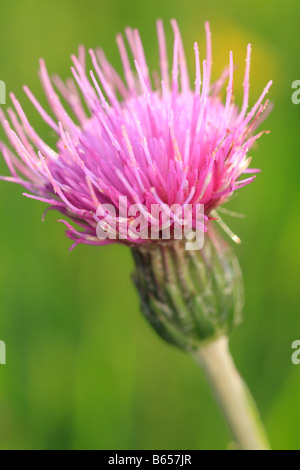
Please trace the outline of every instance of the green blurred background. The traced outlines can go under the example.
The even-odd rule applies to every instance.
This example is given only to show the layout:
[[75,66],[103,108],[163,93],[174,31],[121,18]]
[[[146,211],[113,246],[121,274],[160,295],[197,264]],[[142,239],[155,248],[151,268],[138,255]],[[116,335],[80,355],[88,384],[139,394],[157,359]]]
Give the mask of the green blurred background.
[[[50,212],[42,224],[43,204],[24,198],[20,187],[2,182],[0,186],[0,337],[7,345],[7,365],[0,366],[0,449],[224,449],[231,439],[201,372],[187,356],[162,342],[145,322],[140,313],[136,294],[130,279],[132,260],[128,249],[118,246],[100,248],[80,246],[69,254],[70,241],[64,236],[64,226],[55,222],[59,215]],[[22,90],[22,85],[26,83],[41,101],[46,103],[37,77],[38,59],[43,56],[51,73],[57,72],[64,78],[70,75],[70,56],[81,43],[89,47],[101,45],[117,68],[121,68],[114,36],[127,25],[139,27],[151,68],[156,68],[158,59],[155,20],[161,16],[165,21],[169,45],[173,41],[169,20],[175,16],[181,29],[191,73],[194,74],[193,41],[198,40],[203,58],[205,51],[204,21],[209,19],[212,31],[215,80],[227,62],[229,49],[233,50],[235,63],[240,65],[235,74],[235,93],[240,103],[246,44],[252,42],[251,103],[255,101],[269,79],[275,80],[270,95],[275,107],[264,128],[271,129],[271,134],[262,138],[254,152],[254,164],[263,170],[253,185],[242,189],[229,207],[245,214],[246,219],[224,218],[244,242],[235,248],[244,272],[246,291],[245,321],[232,335],[231,348],[238,367],[249,384],[261,411],[274,449],[300,449],[300,367],[291,363],[291,342],[300,338],[299,269],[300,256],[299,183],[300,164],[299,149],[300,108],[291,103],[291,83],[300,77],[299,0],[284,1],[255,0],[247,3],[236,0],[221,1],[167,0],[138,1],[92,0],[81,1],[73,0],[13,0],[0,3],[0,79],[20,98],[33,123],[46,139],[52,140],[51,133],[39,119]],[[1,160],[0,174],[9,174]]]

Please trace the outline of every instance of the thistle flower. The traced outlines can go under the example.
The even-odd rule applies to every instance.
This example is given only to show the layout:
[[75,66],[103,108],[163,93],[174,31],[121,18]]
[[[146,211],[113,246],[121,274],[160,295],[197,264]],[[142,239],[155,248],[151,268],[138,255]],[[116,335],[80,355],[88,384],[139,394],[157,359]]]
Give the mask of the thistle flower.
[[[270,81],[256,103],[248,113],[250,59],[251,47],[247,47],[243,103],[240,111],[233,101],[233,56],[230,52],[229,65],[217,82],[211,84],[211,40],[209,26],[206,22],[207,51],[205,60],[200,64],[198,44],[194,44],[196,73],[194,87],[190,83],[182,41],[177,24],[173,19],[174,41],[172,71],[170,76],[163,25],[161,21],[157,22],[160,63],[160,73],[151,78],[138,31],[127,28],[125,32],[134,60],[133,71],[122,35],[116,36],[124,70],[125,82],[119,75],[106,58],[102,50],[90,51],[93,68],[88,75],[86,71],[84,47],[80,47],[78,56],[72,56],[73,65],[71,69],[74,78],[64,83],[56,76],[50,79],[44,61],[40,60],[40,78],[54,117],[50,116],[41,106],[28,87],[24,87],[25,92],[43,119],[57,135],[56,149],[51,148],[34,130],[15,96],[10,94],[15,111],[8,109],[9,122],[1,110],[0,118],[9,140],[19,158],[2,142],[1,150],[12,176],[1,178],[20,184],[27,189],[26,196],[46,203],[74,221],[80,228],[75,228],[65,220],[61,220],[67,227],[67,234],[76,244],[81,243],[100,245],[115,242],[141,244],[144,240],[130,235],[130,227],[136,222],[134,217],[120,214],[120,200],[126,198],[128,205],[141,204],[147,225],[151,220],[151,205],[156,204],[169,206],[190,204],[192,208],[198,203],[204,206],[203,231],[212,210],[228,199],[235,190],[253,181],[258,170],[249,168],[248,151],[263,132],[253,135],[268,104],[264,99],[271,85]],[[109,204],[116,208],[117,237],[102,239],[97,235],[97,225],[107,213],[99,211],[103,204]],[[225,104],[220,97],[220,92],[227,79]],[[71,114],[63,106],[59,93],[67,103]],[[109,215],[106,219],[108,233],[110,228]],[[158,232],[163,223],[157,220]]]
[[[9,122],[0,109],[0,119],[10,142],[18,157],[2,142],[0,148],[12,176],[1,178],[20,184],[27,189],[26,196],[44,202],[75,222],[79,228],[74,228],[67,220],[62,220],[67,227],[67,236],[74,241],[72,247],[82,243],[98,245],[116,242],[131,245],[136,269],[134,279],[138,290],[144,315],[162,338],[184,350],[203,366],[238,445],[243,449],[268,448],[267,440],[248,392],[234,367],[227,348],[227,335],[240,320],[243,301],[243,289],[239,264],[233,252],[212,226],[213,211],[230,197],[234,191],[253,181],[257,169],[250,169],[249,149],[263,133],[253,134],[265,114],[269,101],[264,101],[272,82],[268,83],[255,105],[248,111],[251,46],[247,47],[243,102],[240,110],[233,102],[233,57],[230,51],[229,65],[217,82],[211,83],[212,54],[209,24],[205,24],[207,44],[206,59],[200,64],[198,44],[194,44],[195,60],[195,83],[191,87],[182,42],[177,24],[173,19],[174,41],[171,74],[169,68],[162,21],[157,22],[160,63],[160,74],[150,75],[138,31],[127,28],[125,32],[134,60],[133,71],[123,37],[118,35],[117,40],[125,76],[124,81],[106,58],[102,50],[89,51],[94,69],[87,75],[84,48],[80,46],[78,56],[72,56],[72,78],[65,83],[57,77],[50,79],[44,61],[40,61],[40,78],[54,117],[46,112],[28,88],[24,87],[25,92],[43,119],[57,135],[56,149],[52,149],[34,130],[15,96],[10,95],[15,109],[8,109]],[[202,249],[190,253],[176,235],[176,223],[182,221],[173,207],[184,209],[190,206],[189,219],[190,228],[206,232],[206,241]],[[165,218],[153,216],[153,206],[160,206],[169,217],[170,240],[164,238]],[[219,94],[227,80],[226,95],[223,103]],[[66,112],[59,94],[68,105],[71,115]],[[149,237],[154,223],[157,237]],[[131,214],[126,209],[137,205],[137,210]],[[197,209],[200,204],[203,210],[199,221]]]

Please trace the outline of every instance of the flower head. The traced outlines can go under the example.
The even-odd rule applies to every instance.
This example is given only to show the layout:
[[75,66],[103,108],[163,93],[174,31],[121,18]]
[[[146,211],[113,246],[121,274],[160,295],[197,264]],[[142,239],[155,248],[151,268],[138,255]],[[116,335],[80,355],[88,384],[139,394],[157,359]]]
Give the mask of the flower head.
[[[67,235],[77,243],[97,244],[112,243],[112,239],[100,239],[97,233],[98,223],[105,218],[109,233],[113,217],[104,207],[109,204],[114,208],[119,241],[123,243],[142,243],[140,239],[123,230],[135,222],[135,217],[121,215],[120,202],[126,199],[128,205],[139,204],[148,224],[152,205],[180,206],[202,204],[204,208],[204,222],[209,218],[212,210],[228,199],[235,190],[254,180],[257,169],[249,169],[248,151],[261,134],[253,134],[268,104],[264,99],[271,85],[270,81],[253,108],[248,112],[250,59],[251,47],[247,49],[243,100],[241,110],[233,103],[233,56],[230,52],[229,66],[217,82],[211,84],[211,42],[209,24],[205,24],[207,41],[206,59],[200,64],[198,45],[194,45],[196,71],[194,86],[190,84],[182,41],[177,24],[173,19],[174,41],[172,65],[169,69],[162,21],[157,22],[160,65],[160,72],[151,78],[138,31],[127,28],[125,32],[134,60],[134,67],[131,65],[123,37],[118,35],[117,40],[124,71],[124,80],[107,60],[102,50],[89,50],[94,69],[87,73],[84,48],[80,46],[78,56],[72,56],[72,79],[64,83],[57,77],[50,79],[44,61],[40,60],[40,76],[53,116],[45,111],[28,88],[24,87],[25,92],[43,119],[57,135],[56,149],[51,148],[34,130],[15,96],[11,95],[15,110],[8,109],[10,124],[1,110],[0,118],[8,138],[18,157],[2,142],[1,150],[12,176],[3,179],[20,184],[29,192],[24,195],[47,203],[78,224],[78,230],[63,220],[67,227]],[[220,100],[220,90],[227,83],[225,101]],[[68,104],[67,112],[60,97]],[[162,222],[158,219],[158,229]]]

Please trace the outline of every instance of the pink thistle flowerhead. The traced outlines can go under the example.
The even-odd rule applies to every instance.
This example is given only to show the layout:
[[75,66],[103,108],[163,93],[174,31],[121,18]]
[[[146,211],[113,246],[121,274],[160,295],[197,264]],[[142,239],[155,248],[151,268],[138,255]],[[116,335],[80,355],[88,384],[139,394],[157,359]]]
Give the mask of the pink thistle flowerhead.
[[[86,71],[85,50],[80,46],[78,56],[72,56],[72,79],[64,83],[57,77],[50,79],[44,61],[40,60],[40,78],[52,112],[52,116],[45,111],[28,88],[24,87],[25,92],[43,119],[57,135],[56,149],[51,148],[34,130],[15,96],[11,95],[14,108],[7,111],[10,123],[2,111],[0,117],[10,143],[18,157],[2,142],[1,150],[12,176],[1,178],[20,184],[27,189],[26,196],[45,202],[75,222],[79,228],[75,228],[64,220],[68,235],[74,242],[98,245],[115,242],[135,244],[145,243],[143,239],[133,234],[131,227],[136,226],[137,213],[144,216],[146,230],[154,219],[159,233],[162,221],[150,215],[152,205],[161,205],[165,207],[191,205],[194,225],[193,209],[198,203],[204,206],[203,231],[212,210],[228,199],[235,190],[254,180],[256,169],[249,169],[248,151],[261,134],[253,134],[268,104],[264,99],[271,85],[270,81],[254,106],[248,111],[250,61],[251,46],[247,50],[243,102],[240,111],[233,101],[233,56],[230,52],[229,66],[217,82],[211,84],[211,42],[209,24],[205,24],[207,41],[206,59],[200,62],[198,44],[194,45],[196,73],[194,86],[190,83],[182,41],[177,24],[173,19],[174,43],[171,71],[169,67],[162,21],[157,21],[157,28],[160,63],[160,73],[151,78],[138,31],[126,27],[125,34],[135,61],[133,66],[130,61],[122,34],[116,37],[124,70],[123,80],[106,58],[102,50],[89,50],[94,70]],[[138,205],[139,212],[127,213],[122,205],[127,207]],[[227,81],[225,103],[219,96],[220,90]],[[100,226],[108,236],[100,237],[98,227],[105,219],[105,230]],[[74,119],[64,107],[61,97],[66,101]],[[111,236],[113,228],[118,236]],[[114,208],[111,213],[107,206]]]

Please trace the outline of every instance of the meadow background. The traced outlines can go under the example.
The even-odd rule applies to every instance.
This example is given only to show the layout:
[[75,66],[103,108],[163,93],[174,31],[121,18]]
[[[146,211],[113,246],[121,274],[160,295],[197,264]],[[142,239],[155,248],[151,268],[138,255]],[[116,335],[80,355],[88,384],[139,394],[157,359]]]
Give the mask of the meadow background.
[[[100,248],[80,246],[69,254],[70,241],[64,236],[64,226],[56,222],[59,214],[49,213],[42,224],[43,204],[24,198],[20,187],[0,181],[0,337],[7,345],[7,366],[0,366],[0,449],[225,449],[230,441],[229,434],[202,375],[189,357],[164,343],[151,329],[140,314],[137,296],[130,279],[133,264],[129,250],[118,246]],[[229,50],[233,50],[235,64],[239,66],[235,73],[235,94],[240,103],[246,46],[251,41],[253,48],[251,75],[251,101],[253,105],[269,78],[275,80],[269,96],[274,103],[274,110],[263,127],[271,130],[271,134],[262,138],[253,153],[255,166],[262,168],[262,172],[251,186],[243,188],[229,207],[246,215],[242,220],[225,217],[226,221],[244,242],[235,248],[243,269],[246,289],[245,322],[232,334],[231,347],[237,365],[255,396],[274,449],[300,449],[300,367],[291,363],[291,343],[300,337],[299,281],[300,273],[299,175],[300,171],[300,107],[291,103],[291,83],[300,77],[299,0],[273,1],[267,0],[248,3],[237,1],[153,0],[149,2],[133,0],[54,0],[50,2],[34,0],[0,0],[0,79],[5,81],[8,91],[14,91],[21,100],[35,127],[49,142],[54,139],[23,93],[22,85],[27,84],[44,105],[45,101],[37,74],[38,58],[44,57],[50,72],[66,77],[70,75],[70,57],[80,43],[89,47],[102,46],[110,60],[122,70],[114,36],[127,25],[139,27],[150,67],[157,68],[158,57],[155,21],[160,16],[165,22],[169,46],[172,41],[171,18],[177,18],[182,33],[191,75],[194,71],[193,41],[198,40],[202,57],[205,53],[204,20],[211,22],[215,80],[227,62]],[[0,161],[0,174],[8,174],[6,166]]]

